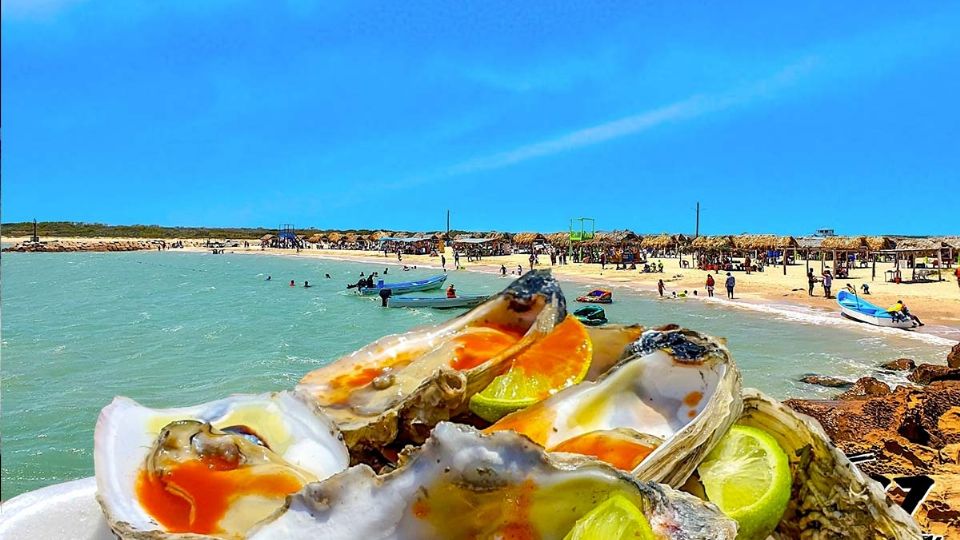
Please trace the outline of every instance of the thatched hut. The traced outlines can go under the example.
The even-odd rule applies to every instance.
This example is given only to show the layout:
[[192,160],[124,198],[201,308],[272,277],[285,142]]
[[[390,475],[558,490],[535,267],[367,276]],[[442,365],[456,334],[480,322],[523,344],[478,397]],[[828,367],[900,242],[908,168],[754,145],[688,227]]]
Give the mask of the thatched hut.
[[269,243],[275,236],[276,235],[270,234],[264,234],[259,240],[263,243]]
[[379,230],[369,235],[370,240],[375,242],[379,240],[384,237],[390,237],[393,235],[388,231]]
[[552,246],[559,248],[567,248],[571,244],[569,232],[558,232],[556,233],[547,234],[545,237],[548,243]]
[[714,252],[729,251],[734,248],[734,244],[732,238],[726,235],[720,235],[716,236],[700,236],[696,238],[690,243],[690,247],[698,251]]
[[306,242],[315,244],[320,242],[323,238],[321,234],[317,233],[314,233],[305,240],[308,241]]
[[640,246],[642,249],[656,251],[663,251],[668,249],[677,247],[677,242],[673,236],[666,234],[657,234],[659,235],[644,236],[640,242]]
[[343,236],[341,233],[335,231],[327,234],[326,237],[327,241],[331,243],[339,243]]
[[511,242],[516,246],[531,246],[538,243],[542,244],[546,242],[544,235],[534,232],[522,232],[514,235]]
[[[938,282],[943,280],[941,269],[945,266],[944,257],[944,252],[948,252],[948,257],[952,257],[952,249],[951,245],[938,238],[898,238],[892,246],[877,252],[884,255],[892,255],[894,260],[894,269],[887,271],[886,281],[902,282],[902,272],[901,267],[909,268],[911,272],[910,282],[930,281],[933,275],[936,275]],[[926,259],[921,263],[918,259]]]
[[745,234],[731,238],[736,249],[744,251],[761,251],[787,249],[798,247],[797,241],[791,236],[782,236],[763,234]]

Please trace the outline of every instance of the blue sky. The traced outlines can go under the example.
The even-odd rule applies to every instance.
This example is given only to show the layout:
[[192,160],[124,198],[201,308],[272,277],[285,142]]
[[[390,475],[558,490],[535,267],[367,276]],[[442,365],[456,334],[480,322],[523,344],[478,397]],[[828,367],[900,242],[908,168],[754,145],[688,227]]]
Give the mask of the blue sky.
[[842,233],[960,234],[960,4],[937,2],[680,3],[676,2],[325,2],[2,0],[3,222],[33,219],[219,226],[272,226],[280,222],[323,228],[441,229],[449,207],[455,229],[564,230],[571,216],[594,216],[600,229],[629,228],[639,232],[692,232],[695,201],[702,203],[701,234],[764,232],[800,234],[828,226]]

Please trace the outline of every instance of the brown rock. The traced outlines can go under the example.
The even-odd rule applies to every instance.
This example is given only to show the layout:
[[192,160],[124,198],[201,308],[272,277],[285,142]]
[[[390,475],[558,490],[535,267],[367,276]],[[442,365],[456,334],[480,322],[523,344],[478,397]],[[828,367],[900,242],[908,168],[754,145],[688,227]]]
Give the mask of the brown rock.
[[807,374],[800,379],[800,381],[805,383],[827,387],[834,388],[843,388],[851,386],[853,384],[849,381],[834,377],[814,374]]
[[926,385],[938,381],[960,381],[960,369],[945,366],[928,364],[920,364],[911,374],[907,376],[907,379],[913,382]]
[[891,389],[887,384],[872,377],[862,377],[848,390],[837,397],[841,400],[862,399],[869,397],[880,396],[886,395],[891,393]]
[[947,363],[948,367],[953,368],[960,368],[960,342],[952,347],[951,351],[947,354]]
[[901,358],[893,360],[880,365],[884,369],[895,371],[906,371],[915,369],[916,365],[913,359],[906,358]]

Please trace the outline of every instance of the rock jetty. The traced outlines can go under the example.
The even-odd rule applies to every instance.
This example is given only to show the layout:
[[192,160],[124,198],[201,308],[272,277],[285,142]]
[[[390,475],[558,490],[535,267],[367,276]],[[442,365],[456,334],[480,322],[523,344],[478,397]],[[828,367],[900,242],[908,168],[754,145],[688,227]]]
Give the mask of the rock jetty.
[[10,247],[3,249],[4,252],[116,252],[150,250],[156,250],[159,244],[153,241],[123,240],[97,240],[95,241],[61,241],[39,242],[21,242]]

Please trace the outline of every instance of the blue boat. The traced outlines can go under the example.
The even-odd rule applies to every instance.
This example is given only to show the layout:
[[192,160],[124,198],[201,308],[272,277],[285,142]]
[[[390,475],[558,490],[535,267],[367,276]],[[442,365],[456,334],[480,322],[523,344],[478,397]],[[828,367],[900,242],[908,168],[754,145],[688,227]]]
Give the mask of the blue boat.
[[382,289],[389,289],[393,295],[415,292],[433,290],[441,288],[447,277],[445,273],[421,280],[405,282],[390,283],[378,282],[375,287],[369,288],[359,288],[357,293],[367,296],[377,296]]
[[886,310],[860,298],[856,295],[847,291],[842,290],[837,293],[836,299],[843,315],[849,318],[877,326],[897,328],[910,328],[914,325],[912,320],[894,320],[893,316]]
[[396,308],[404,307],[413,308],[430,308],[441,309],[473,307],[482,303],[489,298],[489,295],[466,295],[451,298],[443,297],[414,297],[408,296],[396,297],[392,297],[387,300],[387,307]]

